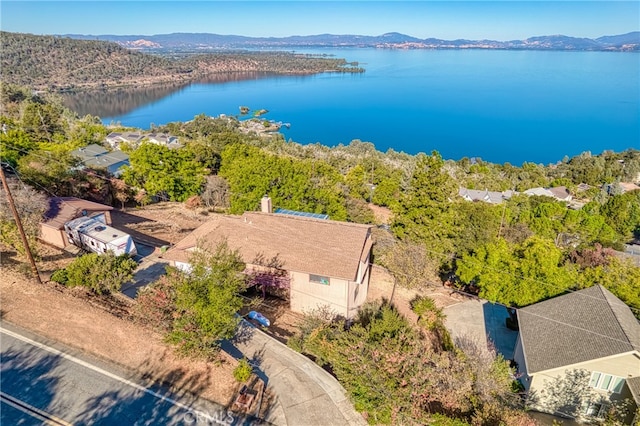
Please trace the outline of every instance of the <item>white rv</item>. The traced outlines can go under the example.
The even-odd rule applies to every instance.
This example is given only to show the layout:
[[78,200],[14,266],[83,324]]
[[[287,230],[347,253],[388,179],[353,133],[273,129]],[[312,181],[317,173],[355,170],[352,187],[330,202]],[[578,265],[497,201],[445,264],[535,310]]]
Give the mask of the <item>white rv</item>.
[[68,222],[64,226],[67,237],[70,243],[84,249],[97,253],[104,253],[111,250],[116,256],[126,254],[133,256],[137,254],[136,247],[132,238],[130,235],[109,226],[104,223],[97,218],[91,217],[81,217]]

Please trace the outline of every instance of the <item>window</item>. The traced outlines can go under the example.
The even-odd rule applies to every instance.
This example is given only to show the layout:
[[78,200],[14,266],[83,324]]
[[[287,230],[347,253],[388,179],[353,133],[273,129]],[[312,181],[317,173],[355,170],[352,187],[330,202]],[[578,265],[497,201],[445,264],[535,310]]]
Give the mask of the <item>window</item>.
[[590,386],[596,389],[618,393],[622,390],[622,387],[624,383],[624,378],[619,377],[607,374],[597,372],[593,372],[591,376],[590,382]]
[[590,402],[591,403],[586,403],[583,407],[583,414],[588,417],[600,418],[604,418],[607,412],[608,407],[607,404]]
[[329,285],[329,278],[327,277],[311,274],[310,274],[309,278],[310,282],[317,283],[325,285]]

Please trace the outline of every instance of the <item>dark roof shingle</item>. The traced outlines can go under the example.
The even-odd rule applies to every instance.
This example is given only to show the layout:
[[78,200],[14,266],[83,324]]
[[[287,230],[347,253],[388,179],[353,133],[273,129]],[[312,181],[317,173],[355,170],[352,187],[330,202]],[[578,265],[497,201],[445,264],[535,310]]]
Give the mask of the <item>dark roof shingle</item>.
[[533,373],[636,350],[640,351],[640,325],[628,306],[601,285],[597,285],[523,308],[518,311],[520,334],[528,372]]

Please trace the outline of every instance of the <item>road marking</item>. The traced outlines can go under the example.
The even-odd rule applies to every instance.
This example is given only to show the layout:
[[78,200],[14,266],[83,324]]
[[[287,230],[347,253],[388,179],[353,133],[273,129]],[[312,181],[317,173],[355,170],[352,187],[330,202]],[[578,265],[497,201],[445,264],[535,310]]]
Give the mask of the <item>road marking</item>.
[[90,369],[122,383],[128,385],[155,397],[162,400],[184,409],[194,414],[200,418],[218,422],[216,418],[206,413],[194,409],[173,399],[158,393],[145,387],[100,368],[94,365],[65,353],[56,349],[35,341],[6,329],[0,325],[0,332],[15,338],[36,347],[71,361],[86,368]]
[[72,424],[26,403],[14,397],[3,392],[0,392],[0,400],[10,406],[30,416],[42,421],[45,424],[52,426],[73,426]]

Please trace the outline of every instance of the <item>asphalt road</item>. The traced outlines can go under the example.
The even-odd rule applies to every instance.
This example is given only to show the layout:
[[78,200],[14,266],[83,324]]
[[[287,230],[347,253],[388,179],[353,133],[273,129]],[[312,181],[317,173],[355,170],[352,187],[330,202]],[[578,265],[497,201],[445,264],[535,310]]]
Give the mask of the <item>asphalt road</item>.
[[62,425],[169,425],[264,424],[257,421],[240,417],[217,404],[187,395],[175,395],[162,388],[147,388],[126,377],[126,373],[104,363],[76,353],[72,350],[50,342],[2,322],[0,329],[1,364],[0,371],[0,425],[17,425],[45,424]]

